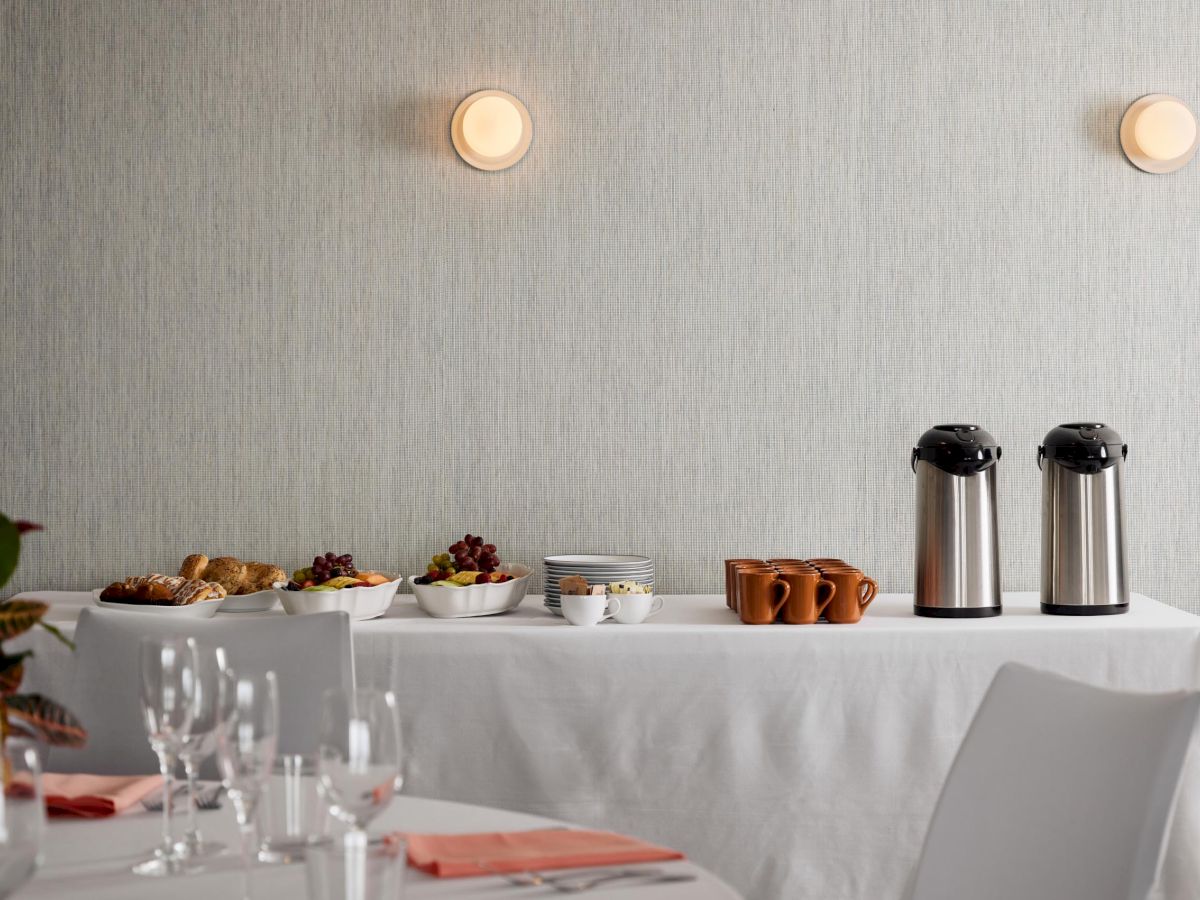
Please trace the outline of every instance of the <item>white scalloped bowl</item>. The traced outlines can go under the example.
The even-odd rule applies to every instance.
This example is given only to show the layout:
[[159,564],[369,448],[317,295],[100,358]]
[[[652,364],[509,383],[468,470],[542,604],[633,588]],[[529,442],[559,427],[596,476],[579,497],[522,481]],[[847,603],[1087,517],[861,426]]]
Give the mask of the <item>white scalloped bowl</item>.
[[501,566],[500,571],[514,575],[513,580],[502,583],[477,584],[456,588],[415,583],[416,575],[410,578],[418,606],[429,616],[440,618],[457,618],[495,615],[515,609],[523,600],[530,582],[531,568],[518,564]]
[[348,587],[333,591],[290,591],[286,589],[286,582],[277,582],[271,587],[282,605],[285,612],[290,615],[303,615],[323,612],[346,611],[352,620],[359,621],[376,618],[384,614],[391,605],[394,597],[403,579],[402,575],[383,584],[369,587]]

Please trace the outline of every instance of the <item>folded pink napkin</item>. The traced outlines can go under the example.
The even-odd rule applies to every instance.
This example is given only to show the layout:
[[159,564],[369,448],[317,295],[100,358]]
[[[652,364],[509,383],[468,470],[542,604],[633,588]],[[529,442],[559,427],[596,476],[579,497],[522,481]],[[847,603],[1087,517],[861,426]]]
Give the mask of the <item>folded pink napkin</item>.
[[684,859],[683,854],[629,837],[602,831],[556,829],[542,829],[516,832],[443,835],[403,834],[407,842],[408,861],[411,866],[438,877],[480,876],[499,873],[531,870],[591,867]]
[[161,775],[139,776],[101,776],[95,775],[46,773],[41,777],[48,815],[54,816],[68,816],[82,818],[99,818],[111,816],[126,810],[162,786]]

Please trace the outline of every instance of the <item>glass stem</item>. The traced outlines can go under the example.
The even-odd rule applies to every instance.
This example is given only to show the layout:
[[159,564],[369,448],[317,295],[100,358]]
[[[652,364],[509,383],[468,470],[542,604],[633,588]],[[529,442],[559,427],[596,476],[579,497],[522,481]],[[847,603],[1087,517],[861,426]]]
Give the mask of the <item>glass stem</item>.
[[196,804],[197,792],[197,777],[198,771],[194,757],[190,753],[182,757],[187,784],[188,804],[187,820],[184,843],[188,850],[194,852],[200,847],[201,839],[197,824]]
[[252,823],[240,824],[241,844],[241,850],[244,876],[243,883],[243,894],[244,900],[251,900],[252,894],[251,874],[255,852],[255,830]]
[[159,754],[160,760],[160,771],[163,778],[162,831],[162,853],[169,858],[175,856],[172,828],[172,822],[174,783],[174,773],[176,760],[173,754],[165,752]]

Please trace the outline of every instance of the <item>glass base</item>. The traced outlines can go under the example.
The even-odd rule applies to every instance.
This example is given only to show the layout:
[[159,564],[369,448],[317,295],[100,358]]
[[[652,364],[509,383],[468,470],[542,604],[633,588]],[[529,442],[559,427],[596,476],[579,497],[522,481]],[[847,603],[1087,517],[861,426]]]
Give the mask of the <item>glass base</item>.
[[175,854],[185,860],[195,860],[209,858],[217,855],[227,848],[225,844],[214,841],[201,840],[196,842],[179,841],[175,846]]
[[191,870],[186,859],[176,853],[167,854],[162,849],[158,849],[152,858],[136,864],[132,867],[132,871],[138,875],[150,877],[165,877],[185,874]]

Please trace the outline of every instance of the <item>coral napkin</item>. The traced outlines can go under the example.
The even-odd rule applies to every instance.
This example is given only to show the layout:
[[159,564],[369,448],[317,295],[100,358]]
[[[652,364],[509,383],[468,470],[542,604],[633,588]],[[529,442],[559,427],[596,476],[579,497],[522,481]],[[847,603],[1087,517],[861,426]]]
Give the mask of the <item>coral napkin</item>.
[[542,829],[516,832],[445,835],[406,834],[409,865],[438,877],[478,876],[535,869],[576,868],[684,859],[683,854],[629,837],[602,831],[556,829]]
[[47,773],[41,776],[48,814],[52,816],[68,816],[82,818],[100,818],[114,815],[132,806],[152,792],[162,787],[161,775],[141,776],[99,776],[95,775]]

